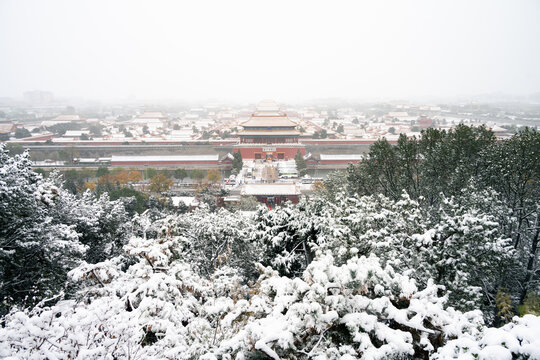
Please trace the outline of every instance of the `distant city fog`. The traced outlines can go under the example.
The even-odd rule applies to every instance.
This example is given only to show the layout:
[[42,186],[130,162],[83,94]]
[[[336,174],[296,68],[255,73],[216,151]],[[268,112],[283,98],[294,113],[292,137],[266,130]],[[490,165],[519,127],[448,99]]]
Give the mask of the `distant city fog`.
[[269,98],[282,102],[335,98],[372,101],[396,99],[438,101],[485,94],[526,96],[540,92],[540,3],[536,1],[411,1],[344,1],[337,2],[305,1],[214,1],[192,2],[162,1],[5,1],[0,2],[0,97],[22,98],[24,92],[37,90],[53,92],[57,97],[81,97],[86,99],[155,101],[160,100],[187,101],[200,100],[253,101]]

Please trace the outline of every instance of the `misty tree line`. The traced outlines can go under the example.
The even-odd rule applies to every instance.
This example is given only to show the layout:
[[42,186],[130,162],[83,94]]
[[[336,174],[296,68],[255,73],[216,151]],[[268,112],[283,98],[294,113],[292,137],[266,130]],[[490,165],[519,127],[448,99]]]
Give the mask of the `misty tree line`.
[[321,359],[355,358],[371,354],[373,358],[452,358],[462,353],[476,358],[490,350],[486,336],[497,332],[498,353],[532,357],[532,340],[512,331],[523,328],[532,335],[539,318],[526,314],[540,315],[538,300],[538,213],[540,136],[536,130],[525,129],[508,140],[498,141],[488,129],[461,126],[449,131],[427,129],[419,139],[401,136],[396,147],[382,139],[372,146],[368,159],[328,178],[315,195],[270,211],[262,206],[254,213],[205,207],[182,215],[157,207],[138,215],[127,211],[126,198],[112,201],[104,194],[98,200],[92,193],[72,194],[64,189],[60,176],[44,178],[32,171],[27,154],[10,157],[3,148],[0,153],[0,266],[3,325],[0,336],[6,354],[83,357],[182,358],[228,359],[232,357],[305,359],[317,356]]

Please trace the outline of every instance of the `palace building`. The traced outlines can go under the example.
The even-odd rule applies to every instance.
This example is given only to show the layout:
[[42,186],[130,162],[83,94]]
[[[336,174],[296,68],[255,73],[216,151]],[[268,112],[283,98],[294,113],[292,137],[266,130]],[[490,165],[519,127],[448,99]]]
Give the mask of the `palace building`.
[[249,159],[284,160],[293,158],[299,150],[304,156],[306,147],[298,142],[300,131],[296,129],[297,124],[288,118],[287,114],[279,109],[276,103],[269,101],[263,101],[258,106],[255,112],[253,112],[248,120],[240,124],[243,129],[237,133],[240,139],[239,145],[235,146],[234,151],[240,151],[242,158]]

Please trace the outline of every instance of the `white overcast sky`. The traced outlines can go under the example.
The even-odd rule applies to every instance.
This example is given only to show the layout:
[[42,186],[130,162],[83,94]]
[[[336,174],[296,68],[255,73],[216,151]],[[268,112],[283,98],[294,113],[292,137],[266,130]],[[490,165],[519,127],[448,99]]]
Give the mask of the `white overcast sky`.
[[78,96],[98,99],[134,97],[140,98],[200,100],[211,99],[252,100],[271,98],[281,101],[333,97],[356,99],[387,97],[447,96],[501,92],[511,94],[528,94],[540,91],[540,1],[454,1],[257,1],[112,1],[50,1],[0,0],[0,96],[20,97],[27,90],[48,90],[59,96]]

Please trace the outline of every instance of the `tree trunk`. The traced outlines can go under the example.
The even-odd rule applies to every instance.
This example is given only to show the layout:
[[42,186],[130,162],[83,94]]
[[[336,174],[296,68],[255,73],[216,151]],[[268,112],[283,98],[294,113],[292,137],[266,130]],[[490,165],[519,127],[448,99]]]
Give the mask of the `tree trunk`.
[[523,304],[528,289],[528,285],[532,277],[537,248],[538,248],[538,240],[540,229],[540,227],[537,227],[532,243],[531,251],[529,257],[527,268],[526,276],[523,285],[522,292],[520,298],[520,304]]

